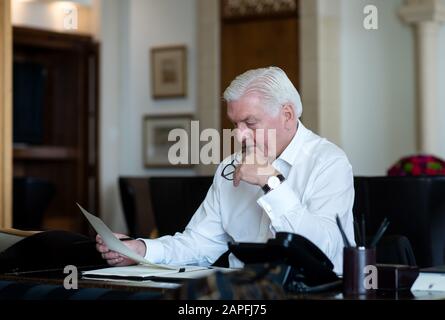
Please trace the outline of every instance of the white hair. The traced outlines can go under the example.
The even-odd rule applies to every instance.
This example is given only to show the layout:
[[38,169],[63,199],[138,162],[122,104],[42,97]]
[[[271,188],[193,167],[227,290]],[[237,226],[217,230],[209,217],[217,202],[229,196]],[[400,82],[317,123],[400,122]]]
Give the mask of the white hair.
[[302,111],[302,105],[299,93],[298,92],[283,70],[277,67],[269,67],[250,70],[236,77],[225,91],[223,96],[225,101],[228,102],[236,101],[246,95],[253,93],[260,94],[267,108],[271,114],[276,115],[280,109],[285,104],[291,104],[298,118],[300,118]]

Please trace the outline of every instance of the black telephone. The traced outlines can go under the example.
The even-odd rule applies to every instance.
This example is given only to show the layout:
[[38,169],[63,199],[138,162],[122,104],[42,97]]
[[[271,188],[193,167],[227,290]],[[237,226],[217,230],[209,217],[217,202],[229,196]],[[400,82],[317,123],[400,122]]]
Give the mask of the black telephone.
[[324,291],[341,285],[341,280],[333,271],[334,266],[327,256],[314,244],[306,238],[301,235],[283,232],[279,232],[274,239],[270,239],[265,243],[229,243],[229,251],[234,254],[237,258],[247,265],[270,264],[277,265],[279,264],[287,266],[284,271],[282,277],[282,284],[285,290],[296,293]]

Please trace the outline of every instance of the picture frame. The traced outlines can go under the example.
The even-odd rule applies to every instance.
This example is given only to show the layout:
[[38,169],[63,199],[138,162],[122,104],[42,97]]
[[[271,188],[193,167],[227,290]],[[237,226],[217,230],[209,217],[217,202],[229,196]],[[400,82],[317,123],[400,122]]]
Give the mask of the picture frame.
[[[168,154],[170,147],[174,144],[178,143],[178,141],[168,141],[169,132],[173,129],[184,129],[190,138],[191,124],[193,117],[190,115],[145,115],[143,119],[143,160],[145,168],[174,167],[192,167],[189,154],[186,164],[172,164],[168,158]],[[189,148],[189,139],[181,139],[182,143],[187,143]]]
[[185,97],[187,93],[187,53],[186,46],[182,45],[178,45],[176,46],[172,46],[156,47],[151,49],[152,90],[152,95],[154,99],[181,97]]

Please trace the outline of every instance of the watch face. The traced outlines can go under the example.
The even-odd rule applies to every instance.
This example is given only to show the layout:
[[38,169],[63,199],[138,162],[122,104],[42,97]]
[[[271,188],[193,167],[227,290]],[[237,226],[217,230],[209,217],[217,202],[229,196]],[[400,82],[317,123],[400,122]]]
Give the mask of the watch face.
[[280,181],[278,177],[274,176],[271,177],[270,176],[267,183],[271,189],[275,189],[276,188],[280,185]]

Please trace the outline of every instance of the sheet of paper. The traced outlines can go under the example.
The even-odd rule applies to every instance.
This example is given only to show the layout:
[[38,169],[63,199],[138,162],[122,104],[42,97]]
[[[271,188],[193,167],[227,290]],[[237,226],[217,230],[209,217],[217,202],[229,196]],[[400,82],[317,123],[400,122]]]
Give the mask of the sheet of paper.
[[420,272],[418,277],[411,288],[411,291],[440,291],[445,292],[445,273],[434,273]]
[[162,269],[178,270],[180,268],[176,266],[171,266],[156,264],[150,262],[141,256],[140,256],[131,250],[117,238],[109,228],[105,224],[102,220],[95,216],[89,213],[83,208],[78,204],[77,204],[84,215],[91,225],[95,230],[102,238],[104,242],[110,250],[114,251],[133,260],[142,264],[147,265],[153,268]]

